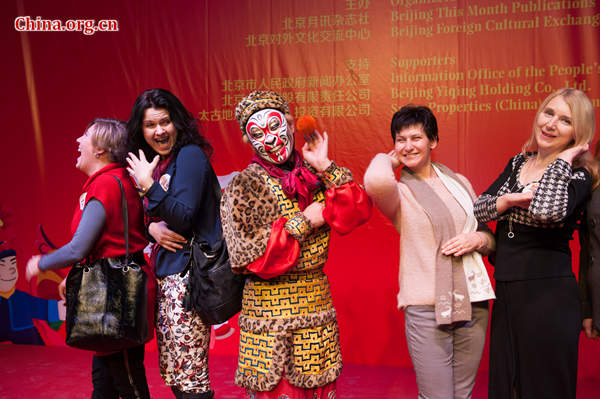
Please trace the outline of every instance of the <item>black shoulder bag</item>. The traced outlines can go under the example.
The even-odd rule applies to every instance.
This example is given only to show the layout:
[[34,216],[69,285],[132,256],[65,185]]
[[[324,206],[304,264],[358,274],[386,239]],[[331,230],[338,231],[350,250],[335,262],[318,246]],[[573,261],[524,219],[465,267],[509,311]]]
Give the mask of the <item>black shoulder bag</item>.
[[[223,323],[239,312],[242,306],[242,298],[245,281],[245,276],[233,273],[231,267],[226,243],[222,235],[212,248],[208,243],[194,235],[190,244],[190,257],[185,269],[180,275],[185,276],[189,271],[189,276],[186,288],[186,294],[184,298],[184,306],[189,310],[194,309],[205,323],[210,325]],[[214,188],[218,199],[221,195],[220,189],[215,183]]]
[[116,351],[143,344],[148,336],[147,307],[147,276],[140,266],[145,263],[142,252],[134,254],[132,259],[129,252],[128,221],[127,204],[122,183],[117,177],[113,176],[118,182],[120,187],[126,252],[125,256],[100,259],[94,262],[79,264],[73,267],[67,276],[66,289],[67,304],[66,325],[66,345],[83,349],[103,352]]

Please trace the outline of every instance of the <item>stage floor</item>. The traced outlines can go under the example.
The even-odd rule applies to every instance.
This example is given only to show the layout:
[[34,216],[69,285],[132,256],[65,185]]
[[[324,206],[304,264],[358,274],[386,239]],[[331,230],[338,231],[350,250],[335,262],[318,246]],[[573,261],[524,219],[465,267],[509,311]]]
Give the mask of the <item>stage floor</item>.
[[[19,398],[54,399],[89,398],[91,391],[91,353],[66,347],[38,346],[29,346],[5,344],[0,346],[0,398]],[[417,391],[414,372],[409,368],[378,366],[365,366],[348,364],[344,366],[342,374],[338,381],[338,399],[379,399],[383,398],[406,399],[416,399]],[[212,356],[210,360],[211,381],[216,392],[215,399],[243,399],[243,390],[232,383],[237,359],[229,356]],[[163,384],[159,374],[156,352],[147,352],[145,364],[151,393],[154,399],[169,399],[173,397],[169,389]],[[598,399],[600,390],[600,379],[579,381],[577,399]],[[473,399],[487,399],[487,374],[482,372],[477,376]]]

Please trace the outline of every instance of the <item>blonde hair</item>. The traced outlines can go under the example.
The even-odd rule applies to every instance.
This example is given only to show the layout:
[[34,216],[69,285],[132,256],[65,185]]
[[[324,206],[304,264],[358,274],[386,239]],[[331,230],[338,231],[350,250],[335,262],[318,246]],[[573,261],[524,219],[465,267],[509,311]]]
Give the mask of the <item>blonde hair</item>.
[[111,162],[121,162],[123,158],[123,152],[126,145],[126,137],[127,135],[125,122],[116,119],[108,118],[96,118],[89,123],[85,131],[89,133],[91,141],[94,146],[106,151]]
[[[595,131],[595,119],[594,108],[588,96],[583,92],[577,89],[571,88],[562,88],[550,94],[540,105],[536,113],[533,124],[532,133],[527,142],[523,145],[522,150],[523,155],[527,157],[527,152],[534,148],[535,140],[535,134],[537,127],[537,120],[539,116],[544,110],[550,101],[559,96],[566,102],[570,109],[574,136],[574,142],[569,144],[565,149],[570,147],[588,144],[592,141]],[[598,162],[594,160],[590,153],[586,152],[575,161],[574,167],[584,167],[590,174],[592,178],[594,188],[600,184],[600,172]]]

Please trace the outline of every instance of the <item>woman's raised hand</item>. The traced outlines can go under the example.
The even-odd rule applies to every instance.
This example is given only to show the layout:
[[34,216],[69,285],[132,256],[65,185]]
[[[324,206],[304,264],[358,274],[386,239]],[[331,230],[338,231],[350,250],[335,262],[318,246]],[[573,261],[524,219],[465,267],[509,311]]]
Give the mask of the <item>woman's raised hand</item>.
[[557,158],[562,159],[570,164],[573,164],[573,162],[577,157],[589,150],[589,144],[586,144],[581,145],[572,147],[562,151],[558,154]]
[[155,156],[152,162],[148,162],[143,151],[140,148],[138,157],[130,151],[126,160],[129,166],[127,170],[131,176],[135,179],[137,183],[143,190],[147,190],[152,185],[153,181],[152,174],[159,161],[159,155]]
[[396,150],[394,149],[388,153],[392,161],[392,165],[393,169],[395,169],[402,165],[402,163],[400,160],[400,158]]

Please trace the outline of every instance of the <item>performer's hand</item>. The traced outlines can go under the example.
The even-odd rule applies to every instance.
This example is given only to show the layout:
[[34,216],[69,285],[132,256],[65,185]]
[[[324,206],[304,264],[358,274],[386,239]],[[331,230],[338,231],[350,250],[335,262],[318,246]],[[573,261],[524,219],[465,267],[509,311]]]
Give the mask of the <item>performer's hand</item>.
[[593,339],[597,339],[599,336],[599,332],[593,325],[593,319],[591,318],[584,318],[582,324],[582,328],[586,334],[587,338]]
[[397,152],[395,149],[392,149],[388,154],[390,157],[392,161],[392,165],[393,169],[395,169],[402,165],[402,162],[401,162]]
[[59,297],[64,301],[66,301],[66,278],[62,280],[58,287],[58,289]]
[[40,271],[38,265],[41,258],[41,255],[36,255],[31,257],[26,266],[26,280],[29,281],[35,276],[39,276],[38,275]]
[[485,243],[485,242],[482,236],[480,236],[478,232],[471,232],[469,233],[463,233],[456,236],[452,238],[442,245],[441,250],[444,255],[450,256],[452,255],[456,257],[466,254],[481,248]]
[[498,213],[501,214],[510,208],[514,207],[518,207],[524,209],[529,209],[530,204],[533,197],[534,193],[530,191],[520,193],[511,193],[505,194],[497,198],[496,205]]
[[182,236],[168,228],[166,222],[161,221],[159,222],[152,222],[148,227],[148,232],[160,246],[172,252],[176,252],[178,249],[182,249],[187,240]]
[[322,226],[325,222],[323,215],[324,205],[318,202],[312,202],[308,207],[304,209],[303,213],[310,222],[312,227],[316,229],[317,228]]
[[158,163],[160,158],[157,154],[151,162],[148,162],[143,151],[140,148],[139,153],[139,158],[130,151],[126,160],[129,166],[127,170],[131,176],[135,179],[138,185],[142,188],[147,190],[153,183],[152,174]]
[[306,142],[302,148],[302,153],[305,160],[319,172],[326,170],[331,165],[331,161],[328,157],[328,136],[325,131],[322,137],[319,132],[315,130],[311,135],[305,136]]
[[589,144],[585,143],[587,144],[572,147],[565,150],[558,154],[557,158],[558,158],[562,159],[570,164],[573,164],[573,161],[582,154],[589,150]]

